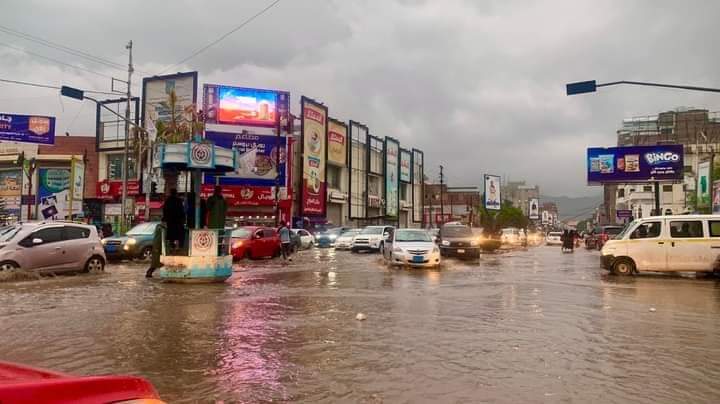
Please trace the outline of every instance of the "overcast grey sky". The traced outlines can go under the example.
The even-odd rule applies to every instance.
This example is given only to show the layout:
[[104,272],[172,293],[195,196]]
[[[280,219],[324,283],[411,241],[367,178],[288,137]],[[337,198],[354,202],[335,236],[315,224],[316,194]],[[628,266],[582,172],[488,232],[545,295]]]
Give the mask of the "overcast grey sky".
[[[714,46],[719,33],[720,1],[557,1],[285,0],[216,46],[174,70],[198,70],[201,82],[290,90],[295,113],[301,94],[325,102],[332,116],[342,120],[353,119],[367,124],[374,135],[397,137],[403,146],[425,150],[428,174],[437,174],[436,166],[443,163],[451,185],[479,185],[484,171],[540,184],[543,194],[577,196],[600,192],[585,185],[584,148],[615,144],[615,131],[624,117],[650,114],[684,105],[720,110],[720,95],[636,87],[611,87],[594,94],[566,98],[564,83],[588,79],[601,81],[640,80],[720,87],[718,74],[720,57]],[[2,7],[1,25],[126,64],[125,43],[134,40],[137,83],[147,73],[156,74],[238,25],[243,20],[270,4],[272,0],[217,1],[173,1],[5,0]],[[0,32],[0,78],[108,90],[110,82],[104,75],[125,78],[125,73]],[[94,105],[61,98],[55,92],[0,83],[0,111],[57,115],[57,133],[94,134]],[[21,50],[40,54],[101,73],[82,72],[27,54]]]

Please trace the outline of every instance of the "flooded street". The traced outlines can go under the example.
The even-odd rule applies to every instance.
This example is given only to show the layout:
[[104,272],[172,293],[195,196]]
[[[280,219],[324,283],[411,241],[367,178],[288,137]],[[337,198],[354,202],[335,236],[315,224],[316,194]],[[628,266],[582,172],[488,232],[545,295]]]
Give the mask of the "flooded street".
[[[176,285],[144,280],[144,266],[137,264],[110,265],[108,274],[76,276],[0,285],[0,359],[81,374],[125,373],[147,377],[168,402],[260,402],[267,401],[338,402],[717,402],[720,392],[720,283],[716,280],[664,276],[612,277],[599,269],[599,253],[578,250],[573,254],[561,254],[558,248],[543,247],[480,258],[479,264],[447,260],[441,270],[405,270],[384,268],[379,256],[317,249],[300,253],[290,265],[284,266],[280,260],[243,262],[225,285]],[[368,315],[366,322],[354,319],[359,311]]]

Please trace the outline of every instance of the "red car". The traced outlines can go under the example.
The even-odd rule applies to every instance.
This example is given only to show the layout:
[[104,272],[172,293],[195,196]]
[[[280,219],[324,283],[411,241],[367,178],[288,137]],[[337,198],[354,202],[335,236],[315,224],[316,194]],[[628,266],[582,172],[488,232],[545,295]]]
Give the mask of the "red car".
[[275,229],[267,227],[246,226],[234,229],[231,234],[231,253],[234,259],[248,258],[253,259],[268,257],[275,257],[281,254],[281,243],[278,233]]
[[114,403],[118,404],[127,403],[164,404],[153,386],[143,378],[128,376],[97,376],[81,377],[0,361],[0,403],[5,404],[23,403],[46,404],[70,403],[79,404],[102,403]]

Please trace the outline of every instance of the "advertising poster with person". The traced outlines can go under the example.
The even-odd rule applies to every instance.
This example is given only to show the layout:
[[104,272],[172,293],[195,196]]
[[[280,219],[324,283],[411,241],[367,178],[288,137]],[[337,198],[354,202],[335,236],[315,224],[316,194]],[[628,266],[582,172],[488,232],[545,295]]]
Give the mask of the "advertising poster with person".
[[302,213],[305,215],[322,216],[326,214],[326,186],[325,182],[326,166],[327,116],[327,107],[308,98],[303,96],[301,100],[303,159],[303,166]]
[[396,140],[386,137],[385,140],[385,150],[386,154],[385,159],[385,216],[394,217],[398,216],[399,206],[399,148],[400,150],[399,144]]
[[539,214],[539,202],[538,198],[531,198],[529,201],[528,215],[529,219],[534,220],[540,219]]
[[703,162],[698,165],[697,201],[698,205],[699,206],[707,207],[710,206],[710,186],[709,182],[710,170],[710,162]]
[[500,176],[492,175],[485,175],[484,188],[484,200],[485,208],[489,210],[500,210],[501,208]]

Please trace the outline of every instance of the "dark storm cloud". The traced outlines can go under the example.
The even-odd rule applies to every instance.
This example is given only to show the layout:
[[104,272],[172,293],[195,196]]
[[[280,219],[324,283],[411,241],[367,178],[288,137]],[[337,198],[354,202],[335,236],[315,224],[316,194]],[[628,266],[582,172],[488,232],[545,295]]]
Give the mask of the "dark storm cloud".
[[[715,22],[720,6],[707,2],[569,2],[387,1],[285,1],[215,47],[173,70],[198,69],[201,81],[291,90],[296,108],[300,94],[325,101],[334,117],[364,121],[374,134],[398,137],[403,145],[425,149],[430,173],[441,162],[453,183],[466,185],[479,184],[482,172],[498,173],[540,184],[544,193],[578,195],[598,191],[584,186],[584,148],[591,145],[612,145],[622,118],[692,105],[717,110],[717,96],[644,88],[608,88],[596,94],[574,97],[564,96],[565,82],[594,78],[603,81],[629,79],[720,86],[716,77],[719,56],[710,47],[719,30]],[[270,1],[218,2],[75,2],[36,1],[5,4],[1,24],[91,52],[125,64],[124,43],[131,38],[135,41],[137,70],[156,73],[184,58],[267,5]],[[93,132],[93,108],[70,101],[61,101],[49,92],[1,85],[0,111],[57,113],[60,127],[87,134]],[[64,68],[0,47],[3,64],[0,77],[42,82],[70,82],[79,86],[107,89],[108,79]],[[123,72],[84,62],[0,33],[1,41],[123,78]]]

